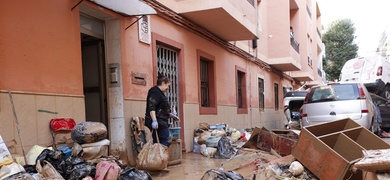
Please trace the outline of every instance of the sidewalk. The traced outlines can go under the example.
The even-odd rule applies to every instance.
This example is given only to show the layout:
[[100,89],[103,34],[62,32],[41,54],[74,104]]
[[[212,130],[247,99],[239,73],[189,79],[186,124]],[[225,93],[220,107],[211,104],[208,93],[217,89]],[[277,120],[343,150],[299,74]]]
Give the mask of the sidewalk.
[[177,165],[169,166],[168,165],[168,170],[169,168],[170,172],[152,172],[150,173],[152,176],[154,180],[183,180],[187,179],[196,180],[200,180],[206,171],[212,169],[217,169],[220,167],[221,163],[227,160],[228,159],[222,159],[208,158],[200,154],[190,153],[183,153],[182,158],[182,163]]

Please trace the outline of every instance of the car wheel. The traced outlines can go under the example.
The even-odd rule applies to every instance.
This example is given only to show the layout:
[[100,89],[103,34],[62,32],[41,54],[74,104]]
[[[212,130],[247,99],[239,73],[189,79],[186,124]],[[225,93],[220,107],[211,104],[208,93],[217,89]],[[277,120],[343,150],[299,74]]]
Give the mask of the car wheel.
[[384,90],[381,94],[381,96],[387,100],[388,101],[390,101],[390,87],[386,86]]
[[379,136],[381,135],[381,131],[382,131],[380,127],[380,125],[374,117],[371,123],[370,131],[375,134]]

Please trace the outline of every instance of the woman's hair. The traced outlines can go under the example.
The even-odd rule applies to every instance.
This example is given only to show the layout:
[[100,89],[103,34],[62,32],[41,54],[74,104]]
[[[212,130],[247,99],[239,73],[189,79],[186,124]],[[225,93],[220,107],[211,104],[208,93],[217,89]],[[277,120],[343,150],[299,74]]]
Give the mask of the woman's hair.
[[170,82],[169,78],[161,74],[159,74],[157,80],[157,85],[161,85],[164,81],[164,83],[169,83]]

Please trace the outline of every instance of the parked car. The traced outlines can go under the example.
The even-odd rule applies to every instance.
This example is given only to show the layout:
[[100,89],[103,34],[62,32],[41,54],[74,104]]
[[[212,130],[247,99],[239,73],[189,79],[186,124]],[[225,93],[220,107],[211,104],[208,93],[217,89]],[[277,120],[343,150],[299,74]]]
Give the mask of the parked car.
[[354,120],[359,124],[375,133],[379,133],[379,125],[377,121],[375,110],[375,106],[367,89],[362,83],[334,83],[330,84],[320,85],[311,88],[305,99],[300,111],[302,116],[301,125],[303,127],[310,125],[348,118]]
[[300,124],[299,122],[301,118],[300,111],[299,111],[301,107],[303,104],[305,98],[308,91],[305,91],[300,90],[296,91],[292,91],[288,92],[285,94],[283,99],[284,103],[284,111],[286,123],[285,127],[287,128],[285,129],[300,129]]

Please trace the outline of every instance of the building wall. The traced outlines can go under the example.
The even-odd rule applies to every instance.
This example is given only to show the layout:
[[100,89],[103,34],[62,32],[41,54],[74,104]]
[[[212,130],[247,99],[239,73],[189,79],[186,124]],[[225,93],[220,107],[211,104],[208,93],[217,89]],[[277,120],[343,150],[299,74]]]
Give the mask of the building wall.
[[[86,1],[81,4],[88,6],[93,10],[100,13],[107,25],[106,58],[107,63],[120,63],[121,81],[122,85],[118,88],[108,88],[109,110],[109,122],[110,140],[114,140],[111,145],[118,149],[132,161],[130,133],[130,118],[136,116],[144,117],[145,109],[145,100],[148,89],[155,84],[156,76],[156,61],[154,52],[157,41],[179,49],[179,70],[181,95],[182,133],[186,151],[192,151],[193,132],[202,121],[210,124],[225,123],[234,128],[245,128],[258,126],[270,129],[283,128],[284,123],[282,102],[283,98],[283,87],[292,87],[291,80],[267,70],[242,57],[227,50],[227,49],[157,15],[150,16],[151,22],[152,40],[150,45],[138,41],[138,28],[137,23],[125,30],[125,28],[137,19],[133,17],[126,17]],[[33,145],[47,145],[51,143],[49,127],[49,120],[55,117],[72,117],[78,122],[85,121],[85,116],[80,38],[79,6],[70,11],[79,1],[57,1],[43,0],[38,2],[30,0],[24,1],[0,2],[1,9],[0,14],[0,34],[6,34],[1,37],[0,50],[0,131],[3,138],[8,143],[16,141],[15,152],[20,153],[22,144],[18,139],[18,135],[7,90],[12,90],[15,108],[17,113],[23,146],[26,151]],[[217,115],[200,115],[199,110],[198,50],[211,55],[215,58],[215,70]],[[268,46],[269,29],[266,20],[268,10],[262,5],[258,12],[261,19],[262,33],[259,37],[259,52],[249,48],[242,49],[266,62],[269,53]],[[246,71],[246,90],[248,113],[241,114],[237,113],[236,90],[236,66]],[[264,84],[265,109],[259,109],[258,98],[258,77],[264,79]],[[132,73],[140,73],[145,75],[145,85],[133,84],[132,79]],[[279,85],[279,108],[275,109],[274,96],[274,83]],[[236,42],[245,46],[251,46],[250,41]],[[287,28],[286,35],[287,40],[289,32]],[[288,8],[285,13],[289,13]]]
[[28,0],[24,1],[0,2],[0,27],[1,40],[0,47],[1,51],[0,56],[0,75],[1,79],[0,84],[0,89],[33,92],[79,95],[83,94],[82,83],[81,54],[80,45],[79,18],[79,12],[70,10],[74,4],[72,1],[54,1],[46,0],[38,1]]
[[[25,152],[27,153],[33,145],[49,146],[52,142],[52,138],[49,127],[50,120],[56,117],[72,117],[77,123],[85,121],[84,99],[83,96],[79,96],[55,94],[31,93],[11,91],[11,97],[8,92],[2,91],[0,93],[0,135],[5,141],[7,145],[11,147],[10,152],[23,155],[21,147],[23,146]],[[15,110],[16,118],[14,115],[14,109]]]
[[[253,127],[252,125],[266,126],[268,128],[281,128],[283,126],[280,120],[279,111],[274,111],[273,88],[275,83],[279,83],[279,99],[281,105],[282,99],[282,87],[281,78],[277,75],[262,69],[256,65],[242,58],[227,51],[221,47],[186,30],[179,27],[174,26],[165,20],[157,16],[151,16],[152,28],[151,26],[152,33],[159,37],[159,42],[170,45],[181,44],[177,46],[182,46],[183,56],[179,61],[182,65],[182,71],[186,73],[178,75],[184,77],[182,84],[184,92],[180,92],[183,96],[182,122],[182,126],[185,143],[185,149],[189,151],[192,147],[193,132],[201,122],[206,122],[210,124],[227,123],[230,127],[239,128]],[[198,82],[198,68],[197,49],[215,57],[216,90],[217,106],[217,115],[200,115],[199,110],[199,101],[198,92],[200,88]],[[131,85],[130,79],[125,80],[129,85],[124,85],[126,97],[125,108],[125,119],[135,116],[144,116],[146,92],[154,83],[153,73],[147,73],[146,86],[140,85]],[[235,80],[235,65],[245,69],[247,74],[247,98],[250,99],[248,106],[251,107],[248,114],[237,114]],[[150,53],[142,56],[134,54],[134,56],[139,58],[129,58],[124,68],[128,67],[127,76],[125,72],[123,77],[129,77],[130,71],[145,72],[149,72],[153,71],[153,60]],[[264,78],[265,84],[266,109],[262,110],[258,110],[258,77]],[[140,52],[144,48],[141,43]],[[145,64],[141,63],[141,59],[145,60]]]
[[[29,0],[25,1],[0,2],[0,15],[1,36],[0,47],[0,134],[9,145],[14,145],[11,151],[21,154],[21,148],[22,144],[26,152],[35,144],[48,145],[52,143],[49,127],[49,121],[55,117],[72,117],[78,122],[85,121],[84,101],[82,83],[82,78],[79,24],[79,12],[70,10],[74,4],[73,1],[52,1],[48,0],[36,1]],[[19,135],[8,91],[11,93],[19,126]]]

